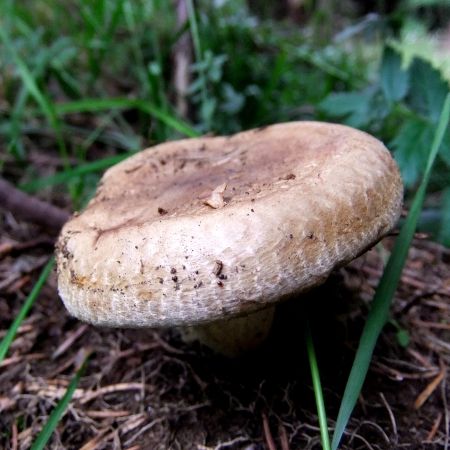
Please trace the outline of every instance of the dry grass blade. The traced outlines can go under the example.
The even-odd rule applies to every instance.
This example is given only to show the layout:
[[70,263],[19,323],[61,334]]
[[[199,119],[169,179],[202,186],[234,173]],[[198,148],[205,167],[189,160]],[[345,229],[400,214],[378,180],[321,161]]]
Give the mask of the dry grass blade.
[[144,386],[140,383],[119,383],[114,385],[106,386],[95,391],[84,394],[80,400],[81,404],[85,404],[91,401],[97,397],[121,391],[126,391],[135,390],[142,391]]

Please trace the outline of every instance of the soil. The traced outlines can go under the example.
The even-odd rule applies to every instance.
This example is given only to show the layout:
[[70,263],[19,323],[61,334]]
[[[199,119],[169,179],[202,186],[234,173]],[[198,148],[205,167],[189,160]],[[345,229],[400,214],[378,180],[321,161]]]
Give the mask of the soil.
[[[89,355],[87,366],[72,400],[48,447],[52,449],[224,449],[267,450],[321,449],[320,435],[304,340],[305,317],[309,317],[316,346],[330,427],[334,427],[340,400],[358,341],[383,264],[382,260],[393,241],[388,237],[382,244],[333,274],[326,284],[301,298],[291,300],[279,307],[270,339],[256,352],[235,360],[223,358],[196,344],[185,344],[176,330],[119,330],[95,328],[69,317],[58,297],[54,273],[47,282],[0,368],[0,449],[28,449],[85,357]],[[391,318],[378,342],[365,385],[342,442],[342,449],[440,449],[449,447],[450,283],[450,251],[425,239],[416,239],[393,304]],[[14,219],[11,213],[3,211],[1,215],[0,266],[0,338],[4,335],[34,284],[41,269],[53,251],[53,238],[37,227]]]

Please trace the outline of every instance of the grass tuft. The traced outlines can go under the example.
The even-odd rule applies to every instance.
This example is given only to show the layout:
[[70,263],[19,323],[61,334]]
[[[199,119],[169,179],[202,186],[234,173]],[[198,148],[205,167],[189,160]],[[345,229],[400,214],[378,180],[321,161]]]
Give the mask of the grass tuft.
[[17,70],[25,87],[38,104],[55,132],[60,154],[64,164],[68,167],[68,154],[64,140],[61,131],[61,125],[54,109],[53,104],[40,89],[33,75],[23,60],[15,50],[11,42],[7,33],[0,26],[0,39],[5,46],[14,62]]

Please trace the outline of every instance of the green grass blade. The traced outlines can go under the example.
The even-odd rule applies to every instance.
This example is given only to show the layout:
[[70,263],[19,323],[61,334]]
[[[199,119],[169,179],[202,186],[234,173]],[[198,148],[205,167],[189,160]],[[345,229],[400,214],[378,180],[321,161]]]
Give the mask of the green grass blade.
[[119,98],[109,98],[107,99],[85,99],[71,102],[56,104],[55,111],[57,115],[63,115],[72,113],[89,112],[96,112],[114,109],[125,109],[136,108],[150,115],[164,123],[173,129],[189,137],[197,137],[199,134],[191,127],[187,124],[164,111],[145,101],[133,99]]
[[[203,60],[203,55],[200,36],[194,5],[192,0],[187,0],[186,4],[188,12],[189,27],[190,27],[193,44],[195,55],[195,59],[197,63],[201,63]],[[199,74],[201,81],[201,87],[202,109],[207,110],[206,105],[208,101],[207,84],[207,80],[205,71],[204,67],[199,69]],[[207,129],[211,129],[211,123],[206,123]],[[205,119],[212,119],[209,117]]]
[[98,73],[94,73],[94,79],[98,77],[100,70],[104,63],[105,56],[109,54],[113,46],[113,38],[120,21],[124,0],[120,0],[112,3],[113,9],[111,18],[107,26],[105,31],[100,34],[102,34],[101,39],[103,45],[100,48],[97,57],[97,61],[96,61]]
[[328,430],[326,413],[318,366],[312,336],[311,328],[308,322],[306,325],[306,345],[312,380],[318,414],[321,438],[322,446],[323,450],[331,450],[330,441]]
[[39,278],[33,288],[15,319],[9,328],[7,333],[0,343],[0,363],[2,362],[6,355],[10,346],[13,341],[19,327],[31,308],[39,294],[50,273],[53,268],[54,262],[54,258],[51,258],[42,271]]
[[388,317],[390,304],[396,290],[406,260],[423,204],[433,165],[442,142],[450,117],[450,94],[448,94],[445,101],[433,141],[422,180],[412,203],[410,211],[397,239],[393,250],[378,286],[374,297],[371,310],[364,328],[345,390],[339,411],[332,443],[332,450],[337,449],[351,414],[362,388],[370,363],[377,339]]
[[38,179],[18,186],[24,191],[30,193],[36,192],[52,185],[65,183],[73,179],[87,174],[104,170],[134,154],[134,151],[121,154],[77,166],[72,169],[65,170],[48,177]]
[[88,358],[86,358],[81,366],[78,370],[68,386],[65,393],[51,413],[46,423],[34,442],[29,450],[42,450],[46,448],[46,445],[51,436],[68,406],[83,374],[86,367]]

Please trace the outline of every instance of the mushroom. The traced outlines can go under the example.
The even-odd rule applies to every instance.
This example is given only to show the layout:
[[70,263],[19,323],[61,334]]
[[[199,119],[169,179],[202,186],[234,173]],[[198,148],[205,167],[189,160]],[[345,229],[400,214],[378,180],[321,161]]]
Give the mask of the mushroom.
[[366,133],[341,125],[313,122],[291,122],[243,132],[227,137],[203,137],[164,143],[143,151],[109,169],[103,176],[95,196],[82,213],[74,215],[62,230],[57,244],[58,287],[61,298],[71,314],[92,324],[114,327],[180,327],[214,349],[228,355],[235,355],[259,345],[269,332],[275,306],[278,302],[305,291],[323,282],[334,268],[344,265],[371,247],[393,228],[401,211],[403,190],[398,168],[384,145]]

